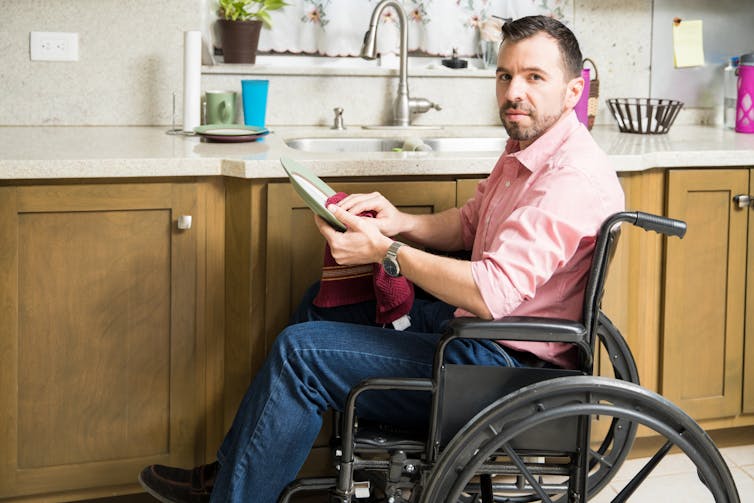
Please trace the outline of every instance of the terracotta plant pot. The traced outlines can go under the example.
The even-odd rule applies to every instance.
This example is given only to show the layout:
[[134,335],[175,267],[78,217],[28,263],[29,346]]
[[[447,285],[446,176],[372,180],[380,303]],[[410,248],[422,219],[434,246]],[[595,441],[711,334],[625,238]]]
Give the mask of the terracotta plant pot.
[[257,20],[249,21],[236,21],[221,19],[218,22],[220,27],[224,60],[225,63],[239,63],[254,64],[255,62],[262,22]]

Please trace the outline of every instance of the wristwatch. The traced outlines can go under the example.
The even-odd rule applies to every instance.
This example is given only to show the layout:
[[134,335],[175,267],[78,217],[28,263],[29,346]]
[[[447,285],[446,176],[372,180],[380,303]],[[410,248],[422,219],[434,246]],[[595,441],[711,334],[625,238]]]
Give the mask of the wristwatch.
[[385,271],[389,276],[396,277],[400,277],[400,268],[399,264],[397,260],[397,252],[400,247],[405,244],[395,240],[390,246],[387,251],[386,255],[382,261],[382,265]]

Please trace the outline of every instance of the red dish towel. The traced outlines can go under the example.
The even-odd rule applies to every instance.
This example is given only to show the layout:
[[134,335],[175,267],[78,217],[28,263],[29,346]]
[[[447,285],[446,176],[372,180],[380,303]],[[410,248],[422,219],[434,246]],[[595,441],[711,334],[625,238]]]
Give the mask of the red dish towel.
[[[413,285],[405,277],[391,277],[384,270],[381,264],[370,264],[351,266],[337,264],[331,254],[330,247],[326,245],[319,292],[312,303],[319,307],[333,307],[352,304],[372,300],[376,300],[376,313],[375,322],[379,324],[391,323],[408,314],[413,303],[414,295]],[[340,191],[327,199],[326,205],[335,204],[347,196]],[[361,216],[374,217],[376,213],[369,211],[361,214]]]

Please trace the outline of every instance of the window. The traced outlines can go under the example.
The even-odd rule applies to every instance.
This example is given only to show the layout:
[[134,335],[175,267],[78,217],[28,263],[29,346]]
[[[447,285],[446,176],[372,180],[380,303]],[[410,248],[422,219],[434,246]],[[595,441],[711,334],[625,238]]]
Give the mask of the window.
[[[551,16],[572,25],[574,0],[400,0],[407,13],[409,24],[409,51],[432,55],[450,55],[455,48],[460,56],[471,56],[479,54],[480,26],[493,16],[515,18],[532,14],[542,14]],[[289,0],[290,5],[281,10],[272,12],[272,30],[263,30],[260,40],[259,50],[264,52],[320,55],[329,56],[358,56],[371,15],[379,0]],[[398,52],[399,38],[398,16],[392,8],[388,8],[383,13],[378,34],[378,48],[381,53]]]

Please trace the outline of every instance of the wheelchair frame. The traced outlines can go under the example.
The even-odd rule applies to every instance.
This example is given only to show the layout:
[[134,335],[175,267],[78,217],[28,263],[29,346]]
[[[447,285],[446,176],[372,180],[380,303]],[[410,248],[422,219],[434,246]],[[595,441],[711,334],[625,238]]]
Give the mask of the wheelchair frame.
[[[485,502],[508,501],[585,502],[609,483],[629,453],[639,424],[648,426],[668,440],[613,501],[626,501],[674,445],[681,449],[697,466],[700,478],[717,502],[738,503],[739,497],[730,472],[711,439],[686,413],[659,395],[640,387],[637,369],[628,345],[600,308],[607,270],[620,233],[620,224],[625,222],[670,236],[684,237],[686,226],[685,222],[640,212],[616,212],[603,223],[598,234],[584,298],[583,323],[566,320],[515,316],[494,322],[465,317],[454,320],[437,345],[431,379],[379,378],[368,379],[351,389],[335,440],[337,477],[299,479],[289,484],[280,496],[279,503],[288,503],[293,495],[302,491],[330,490],[330,503],[350,503],[354,497],[363,497],[364,483],[354,481],[354,472],[367,471],[384,473],[383,501],[388,503]],[[579,350],[579,371],[520,368],[462,366],[445,364],[443,357],[447,344],[459,338],[573,343]],[[360,431],[356,414],[356,401],[362,393],[372,390],[431,391],[432,399],[428,436],[422,441]],[[477,370],[494,376],[498,394],[458,406],[458,400],[465,400],[463,392],[446,396],[453,386],[461,390],[478,382]],[[613,366],[615,378],[593,377],[594,353],[603,345]],[[597,449],[590,448],[592,415],[611,418],[607,433]],[[383,452],[388,458],[374,459],[365,453]],[[458,417],[458,408],[469,417]],[[511,476],[513,481],[498,481]]]

